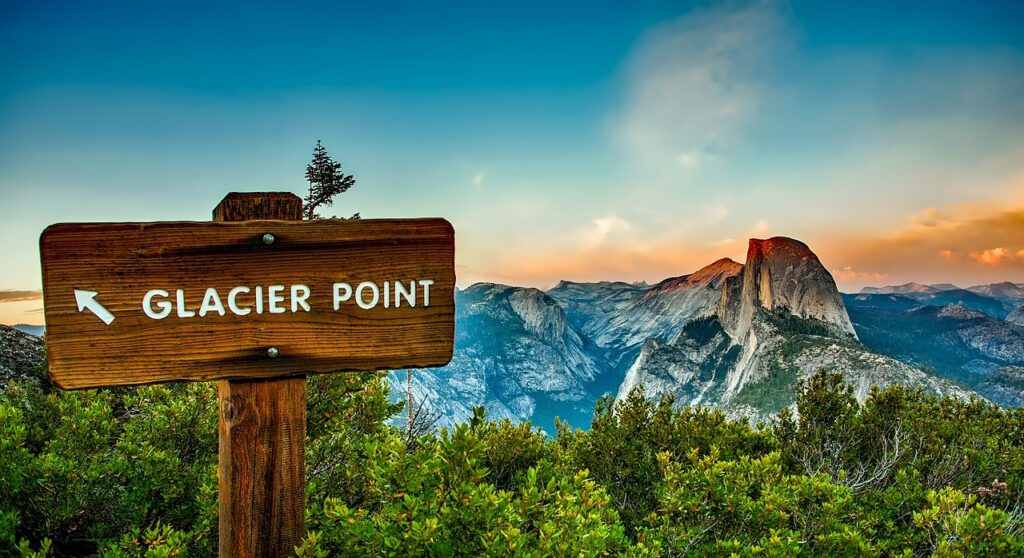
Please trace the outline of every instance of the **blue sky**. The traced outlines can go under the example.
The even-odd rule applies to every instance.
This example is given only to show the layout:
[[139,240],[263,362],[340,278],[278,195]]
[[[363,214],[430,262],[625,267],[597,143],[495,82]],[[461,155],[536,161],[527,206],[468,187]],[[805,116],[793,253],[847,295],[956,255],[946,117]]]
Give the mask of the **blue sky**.
[[39,290],[38,235],[47,224],[64,221],[205,220],[224,193],[237,190],[304,190],[303,171],[318,137],[359,182],[338,201],[337,214],[370,217],[445,216],[456,225],[459,284],[483,280],[548,287],[560,278],[650,280],[687,273],[723,255],[742,260],[748,237],[782,234],[810,243],[844,288],[912,280],[969,284],[1024,277],[1024,6],[1018,3],[932,3],[897,7],[887,3],[737,2],[733,3],[611,2],[233,4],[106,2],[12,2],[0,7],[0,230],[0,322],[39,322],[38,299],[4,303],[4,290]]

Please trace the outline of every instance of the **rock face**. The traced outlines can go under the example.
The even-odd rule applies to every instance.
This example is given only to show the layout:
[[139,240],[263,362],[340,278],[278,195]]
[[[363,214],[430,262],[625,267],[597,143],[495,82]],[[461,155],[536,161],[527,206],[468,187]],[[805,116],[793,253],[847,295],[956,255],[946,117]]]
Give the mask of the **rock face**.
[[751,238],[742,277],[731,282],[723,292],[718,312],[726,329],[734,339],[743,340],[747,335],[759,309],[784,312],[800,318],[820,321],[841,334],[856,336],[833,278],[810,249],[801,242],[786,237],[775,237],[765,240]]
[[[568,321],[564,311],[553,299],[537,289],[511,287],[492,284],[477,284],[456,294],[456,349],[452,362],[443,368],[412,372],[414,398],[429,404],[442,418],[439,425],[443,426],[470,419],[474,406],[484,406],[491,417],[538,421],[550,427],[556,414],[571,415],[574,409],[591,409],[594,399],[589,390],[606,368],[599,355]],[[405,393],[405,373],[398,372],[390,374],[394,392]]]
[[680,404],[706,404],[724,408],[731,414],[761,419],[794,403],[798,382],[822,367],[842,372],[860,399],[866,397],[871,385],[885,386],[898,383],[920,386],[933,393],[966,395],[966,391],[893,358],[867,350],[860,343],[832,277],[806,245],[792,239],[779,237],[766,240],[752,239],[742,273],[732,275],[723,282],[720,299],[712,314],[689,322],[673,342],[646,341],[628,370],[617,397],[622,399],[640,385],[648,398],[670,392]]
[[4,325],[0,325],[0,389],[4,388],[12,380],[37,383],[41,379],[45,362],[44,342],[41,338],[34,336]]
[[612,350],[627,350],[642,344],[648,337],[666,341],[674,337],[688,321],[712,313],[720,297],[720,293],[725,281],[740,274],[744,267],[728,258],[723,258],[691,274],[668,279],[649,287],[612,283],[583,284],[563,282],[546,293],[570,310],[569,314],[576,318],[583,333],[589,336],[599,347]]

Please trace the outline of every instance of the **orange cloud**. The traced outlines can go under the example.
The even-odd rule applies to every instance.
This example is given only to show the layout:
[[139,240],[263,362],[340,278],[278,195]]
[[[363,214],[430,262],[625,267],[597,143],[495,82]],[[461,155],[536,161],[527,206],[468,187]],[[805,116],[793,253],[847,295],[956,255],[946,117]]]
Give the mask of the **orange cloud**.
[[978,252],[970,252],[970,258],[975,261],[984,265],[997,266],[1010,261],[1014,259],[1009,250],[1004,247],[997,247],[988,249]]
[[[1024,281],[1024,230],[1024,207],[1007,209],[991,205],[972,205],[943,209],[929,208],[909,217],[907,225],[893,233],[873,238],[847,235],[823,239],[819,254],[822,258],[848,262],[853,269],[869,269],[888,276],[890,281],[950,282],[967,285],[1007,280]],[[856,275],[836,275],[837,280],[848,288],[878,283]]]
[[0,290],[0,303],[6,303],[28,301],[41,299],[42,295],[41,291],[35,290]]

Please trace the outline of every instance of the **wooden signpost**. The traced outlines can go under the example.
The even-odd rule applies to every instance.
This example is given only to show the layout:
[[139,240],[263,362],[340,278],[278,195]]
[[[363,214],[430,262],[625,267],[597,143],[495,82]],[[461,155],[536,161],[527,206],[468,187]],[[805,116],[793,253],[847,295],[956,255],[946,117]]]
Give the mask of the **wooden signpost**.
[[45,229],[40,242],[50,378],[64,390],[181,381],[219,380],[220,555],[227,557],[288,556],[304,535],[306,374],[364,370],[443,366],[451,359],[454,336],[454,231],[444,219],[302,221],[302,201],[288,193],[237,193],[228,195],[214,210],[214,222],[57,224]]

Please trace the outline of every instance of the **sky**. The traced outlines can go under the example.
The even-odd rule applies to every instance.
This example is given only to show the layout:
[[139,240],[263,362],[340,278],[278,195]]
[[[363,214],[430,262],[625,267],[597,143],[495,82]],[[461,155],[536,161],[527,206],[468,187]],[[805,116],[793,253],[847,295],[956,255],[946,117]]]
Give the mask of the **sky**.
[[964,285],[1024,280],[1024,25],[1024,4],[1017,2],[504,2],[217,3],[57,2],[12,0],[0,5],[0,266],[0,323],[42,323],[38,239],[44,227],[56,222],[209,220],[212,209],[228,191],[288,191],[305,194],[304,169],[318,138],[358,181],[332,208],[341,217],[447,217],[455,227],[458,284],[486,281],[547,288],[561,279],[653,281],[694,271],[720,257],[744,260],[748,239],[780,235],[801,239],[815,251],[843,290],[913,281]]

